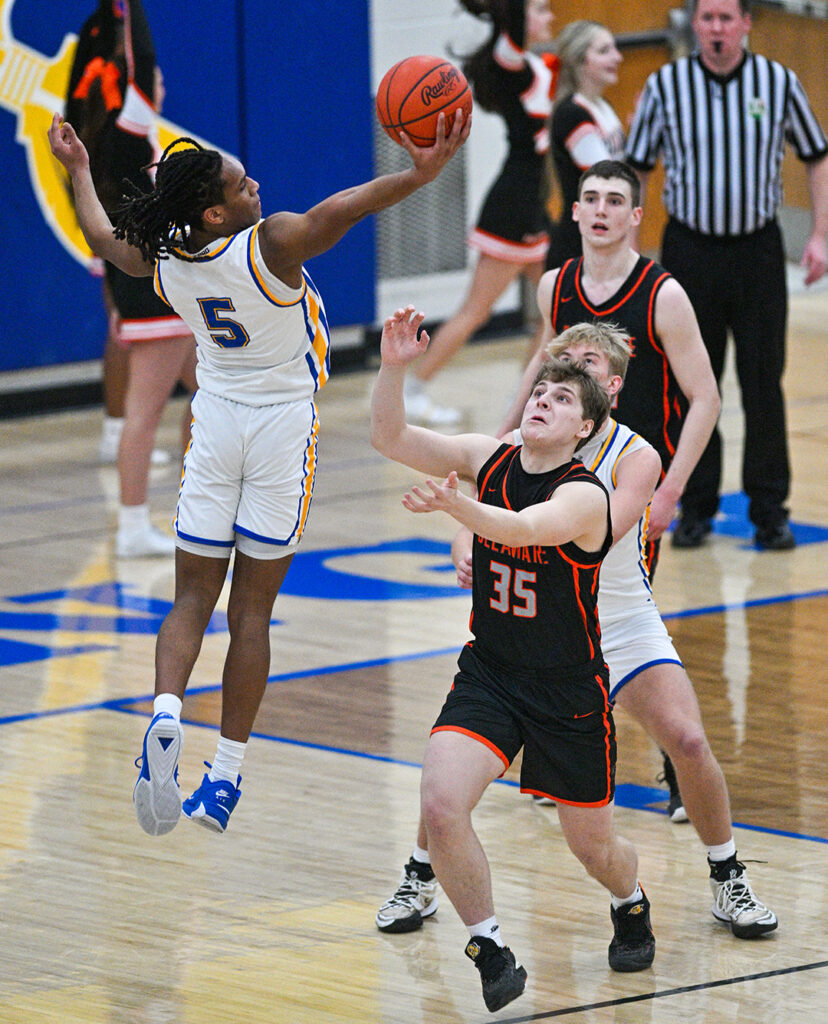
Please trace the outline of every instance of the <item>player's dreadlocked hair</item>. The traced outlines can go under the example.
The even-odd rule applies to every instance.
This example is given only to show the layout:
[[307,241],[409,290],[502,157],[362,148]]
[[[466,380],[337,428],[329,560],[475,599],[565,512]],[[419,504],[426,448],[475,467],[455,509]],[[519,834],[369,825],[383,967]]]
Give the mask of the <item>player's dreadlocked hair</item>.
[[[199,227],[203,212],[209,207],[223,202],[222,157],[218,151],[204,148],[192,139],[185,137],[174,140],[165,150],[156,166],[155,188],[147,194],[129,182],[125,182],[128,192],[115,215],[115,236],[139,248],[146,262],[166,259],[189,233],[192,226]],[[183,144],[188,147],[175,152],[171,151]]]

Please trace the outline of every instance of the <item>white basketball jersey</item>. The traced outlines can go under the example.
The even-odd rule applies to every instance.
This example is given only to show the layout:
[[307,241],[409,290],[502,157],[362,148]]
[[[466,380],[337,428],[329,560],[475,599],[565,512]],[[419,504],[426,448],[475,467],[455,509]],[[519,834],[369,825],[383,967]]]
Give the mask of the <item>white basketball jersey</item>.
[[154,276],[155,290],[191,328],[197,343],[197,378],[200,389],[242,404],[258,406],[289,402],[313,395],[328,380],[330,335],[321,297],[303,267],[303,285],[295,290],[268,272],[261,255],[258,238],[260,223],[229,237],[218,240],[196,254],[176,249],[176,256],[157,261]]
[[[652,593],[644,555],[644,550],[650,508],[649,504],[643,515],[613,547],[603,561],[600,572],[598,609],[602,625],[617,613],[628,615],[635,606],[652,602]],[[575,454],[598,477],[611,495],[616,488],[616,467],[623,457],[651,445],[626,426],[609,419],[604,428]]]

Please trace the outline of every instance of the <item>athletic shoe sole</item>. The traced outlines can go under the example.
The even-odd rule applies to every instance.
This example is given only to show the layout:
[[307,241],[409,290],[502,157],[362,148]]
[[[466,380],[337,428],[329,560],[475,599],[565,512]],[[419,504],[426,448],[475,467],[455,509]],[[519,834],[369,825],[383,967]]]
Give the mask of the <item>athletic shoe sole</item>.
[[151,723],[144,740],[142,771],[135,786],[133,796],[138,823],[148,835],[161,835],[170,832],[178,822],[181,813],[182,797],[175,775],[182,744],[180,727],[177,721],[170,716]]
[[493,1013],[502,1008],[523,994],[527,980],[527,973],[523,965],[516,965],[515,969],[504,973],[504,976],[500,979],[494,985],[484,989],[484,1001],[488,1010]]
[[438,908],[438,901],[436,897],[424,911],[416,910],[406,918],[398,918],[386,917],[379,911],[374,919],[378,929],[384,932],[393,934],[398,933],[405,933],[417,930],[423,925],[424,919],[434,914]]
[[215,833],[222,833],[226,831],[226,825],[214,818],[206,814],[202,803],[197,808],[190,812],[184,812],[187,818],[197,824]]
[[645,970],[652,965],[655,953],[655,943],[635,950],[612,951],[609,955],[608,962],[612,970],[622,973],[630,973]]
[[715,906],[711,909],[715,918],[721,922],[730,925],[734,937],[745,939],[757,938],[777,929],[778,921],[773,913],[769,911],[767,915],[752,923],[745,925],[741,925],[734,921],[727,915],[719,912]]

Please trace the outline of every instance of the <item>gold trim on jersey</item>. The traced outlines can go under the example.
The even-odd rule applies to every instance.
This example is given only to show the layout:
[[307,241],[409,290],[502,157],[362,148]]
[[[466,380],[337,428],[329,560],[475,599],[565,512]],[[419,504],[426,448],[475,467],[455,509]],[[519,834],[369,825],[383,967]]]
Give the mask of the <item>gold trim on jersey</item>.
[[289,301],[281,300],[271,293],[268,286],[256,261],[255,254],[255,245],[258,231],[262,222],[259,222],[250,233],[248,244],[247,257],[248,267],[255,283],[264,296],[275,305],[285,308],[299,304],[306,294],[307,284],[303,277],[300,295],[294,300]]
[[177,257],[187,262],[204,262],[212,260],[216,258],[230,246],[239,233],[236,233],[225,238],[218,244],[216,248],[206,251],[203,249],[197,253],[191,253],[184,249],[174,246],[172,250]]

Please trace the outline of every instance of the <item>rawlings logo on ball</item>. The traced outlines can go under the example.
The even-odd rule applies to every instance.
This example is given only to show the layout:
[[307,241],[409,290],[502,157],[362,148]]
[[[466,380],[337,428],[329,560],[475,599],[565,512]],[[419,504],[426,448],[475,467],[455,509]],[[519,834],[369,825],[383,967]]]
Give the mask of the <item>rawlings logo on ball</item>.
[[425,55],[417,55],[402,59],[386,72],[378,86],[376,100],[377,117],[386,134],[397,144],[401,144],[400,132],[405,132],[408,138],[415,146],[424,147],[435,145],[440,118],[444,118],[444,129],[447,137],[451,132],[455,116],[461,109],[465,122],[471,116],[473,104],[470,88],[462,71],[443,58]]
[[441,72],[439,82],[425,85],[420,92],[420,96],[422,101],[425,106],[429,106],[433,99],[437,99],[444,96],[450,96],[456,89],[459,84],[459,76],[456,69],[452,69]]

